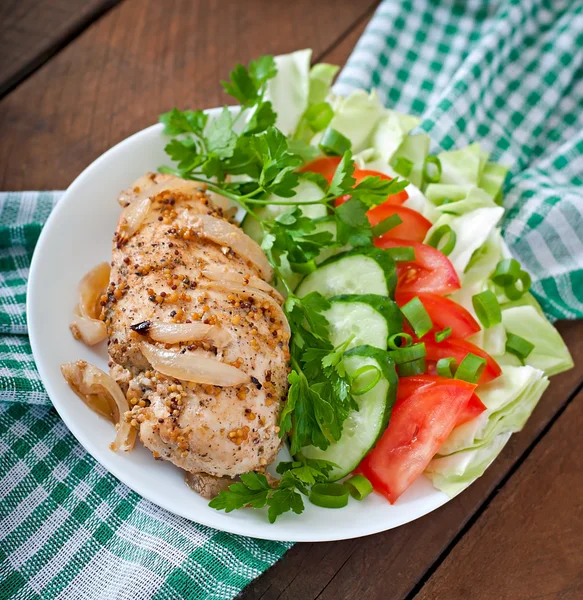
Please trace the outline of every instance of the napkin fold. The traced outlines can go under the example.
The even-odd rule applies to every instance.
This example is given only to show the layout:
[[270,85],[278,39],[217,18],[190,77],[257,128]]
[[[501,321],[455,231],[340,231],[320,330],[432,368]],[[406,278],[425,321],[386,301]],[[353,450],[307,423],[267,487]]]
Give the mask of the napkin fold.
[[[533,290],[550,318],[581,318],[583,310],[583,0],[544,2],[540,0],[401,1],[381,3],[334,88],[340,93],[376,87],[387,106],[423,117],[421,128],[432,136],[435,151],[480,141],[496,159],[512,167],[505,195],[504,235],[511,248],[534,277]],[[83,450],[53,410],[37,373],[26,334],[25,297],[30,260],[39,232],[61,192],[0,193],[0,502],[0,598],[172,599],[230,599],[283,555],[292,544],[257,540],[219,532],[172,515],[138,496],[110,475]]]

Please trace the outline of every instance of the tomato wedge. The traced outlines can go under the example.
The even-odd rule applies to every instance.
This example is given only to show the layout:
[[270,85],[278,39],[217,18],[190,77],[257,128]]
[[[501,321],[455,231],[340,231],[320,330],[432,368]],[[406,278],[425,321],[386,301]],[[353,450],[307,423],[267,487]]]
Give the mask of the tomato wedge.
[[477,394],[474,393],[461,413],[458,418],[456,425],[457,426],[461,425],[475,418],[480,414],[486,410],[487,408],[480,399]]
[[498,364],[490,355],[474,344],[462,339],[455,339],[451,337],[441,342],[436,342],[431,336],[427,336],[424,340],[426,349],[426,360],[429,373],[435,373],[435,365],[439,359],[444,358],[453,357],[458,364],[463,360],[468,353],[472,353],[478,356],[483,357],[486,361],[486,366],[478,382],[480,384],[488,383],[502,374],[502,370]]
[[397,289],[396,298],[397,304],[401,307],[416,296],[419,298],[432,320],[434,327],[432,331],[424,337],[424,342],[427,337],[433,337],[433,332],[442,330],[446,327],[452,327],[452,332],[451,337],[458,338],[465,338],[480,331],[480,326],[478,323],[466,309],[452,300],[433,293],[423,292],[418,293],[406,292],[401,292]]
[[314,172],[323,175],[329,183],[331,182],[335,172],[341,160],[341,157],[322,157],[311,162],[301,168],[299,172]]
[[458,380],[425,375],[400,379],[396,401],[388,428],[374,449],[366,456],[357,469],[369,479],[376,490],[385,496],[393,504],[425,469],[458,422],[460,416],[474,393],[475,385]]
[[460,280],[452,264],[444,254],[431,246],[410,240],[390,239],[378,239],[376,245],[381,248],[412,247],[415,254],[415,261],[397,263],[397,272],[398,278],[397,293],[410,293],[429,292],[440,295],[449,294],[460,288]]
[[397,214],[403,222],[387,232],[375,240],[375,245],[381,247],[385,240],[390,239],[403,239],[417,242],[421,242],[425,239],[427,232],[432,226],[431,222],[416,211],[403,206],[398,206],[388,201],[369,210],[367,214],[372,227],[394,214]]

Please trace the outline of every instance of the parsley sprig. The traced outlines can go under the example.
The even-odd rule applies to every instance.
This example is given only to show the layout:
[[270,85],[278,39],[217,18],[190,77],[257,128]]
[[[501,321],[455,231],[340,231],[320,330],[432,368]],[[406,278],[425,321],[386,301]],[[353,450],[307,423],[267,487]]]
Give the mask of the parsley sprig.
[[282,514],[289,511],[300,514],[304,511],[304,505],[302,494],[308,497],[311,486],[316,483],[326,481],[327,475],[336,465],[327,461],[312,459],[303,459],[299,461],[280,462],[277,467],[277,472],[282,475],[280,480],[271,484],[265,475],[261,473],[251,472],[240,476],[241,481],[230,485],[228,489],[223,491],[209,503],[210,507],[228,512],[248,506],[255,508],[262,508],[268,505],[268,519],[272,523]]

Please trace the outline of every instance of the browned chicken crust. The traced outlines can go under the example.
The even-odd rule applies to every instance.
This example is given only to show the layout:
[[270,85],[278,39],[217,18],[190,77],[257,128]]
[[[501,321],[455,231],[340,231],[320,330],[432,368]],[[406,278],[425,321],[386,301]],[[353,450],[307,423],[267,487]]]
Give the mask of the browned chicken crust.
[[[197,215],[218,220],[226,221],[222,208],[213,204],[201,185],[169,176],[149,174],[120,195],[120,203],[127,208],[140,201],[147,209],[136,230],[135,223],[128,225],[127,209],[118,224],[113,244],[112,266],[108,291],[102,298],[103,314],[109,338],[110,372],[127,395],[131,411],[127,417],[138,430],[140,438],[157,458],[168,460],[189,472],[229,478],[253,470],[261,470],[275,458],[280,446],[278,416],[287,391],[288,359],[288,327],[279,304],[282,298],[264,282],[265,267],[236,251],[232,247],[210,240],[203,228],[192,227]],[[229,387],[196,383],[169,377],[152,368],[141,349],[145,341],[155,347],[178,353],[209,358],[235,367],[248,376],[249,383]],[[197,323],[217,326],[228,333],[231,341],[219,348],[204,340],[166,344],[149,339],[148,331],[154,323]],[[231,231],[232,236],[245,235],[240,229]]]

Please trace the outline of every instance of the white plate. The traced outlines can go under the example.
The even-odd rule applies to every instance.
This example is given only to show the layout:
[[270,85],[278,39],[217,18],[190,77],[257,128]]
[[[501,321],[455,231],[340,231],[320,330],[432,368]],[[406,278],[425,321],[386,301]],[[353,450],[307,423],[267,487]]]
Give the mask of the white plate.
[[151,453],[138,444],[135,450],[126,454],[113,453],[108,447],[114,436],[112,425],[88,409],[69,388],[60,374],[60,364],[78,359],[84,359],[107,371],[107,355],[105,346],[91,349],[74,340],[68,328],[75,303],[78,281],[94,265],[110,258],[112,236],[121,210],[116,200],[119,192],[147,171],[155,171],[159,165],[169,163],[163,149],[167,140],[162,134],[162,125],[154,125],[132,136],[115,146],[90,165],[71,185],[51,215],[42,232],[31,265],[27,306],[31,346],[42,380],[55,407],[70,430],[89,453],[113,475],[143,497],[176,514],[196,522],[232,533],[267,539],[290,541],[328,541],[358,537],[391,529],[425,515],[448,501],[447,496],[433,488],[430,482],[422,476],[392,507],[382,496],[371,494],[363,503],[352,500],[346,508],[339,510],[321,509],[307,502],[303,515],[285,514],[271,526],[262,510],[241,510],[228,514],[209,508],[207,502],[184,484],[182,472],[170,463],[154,460]]

